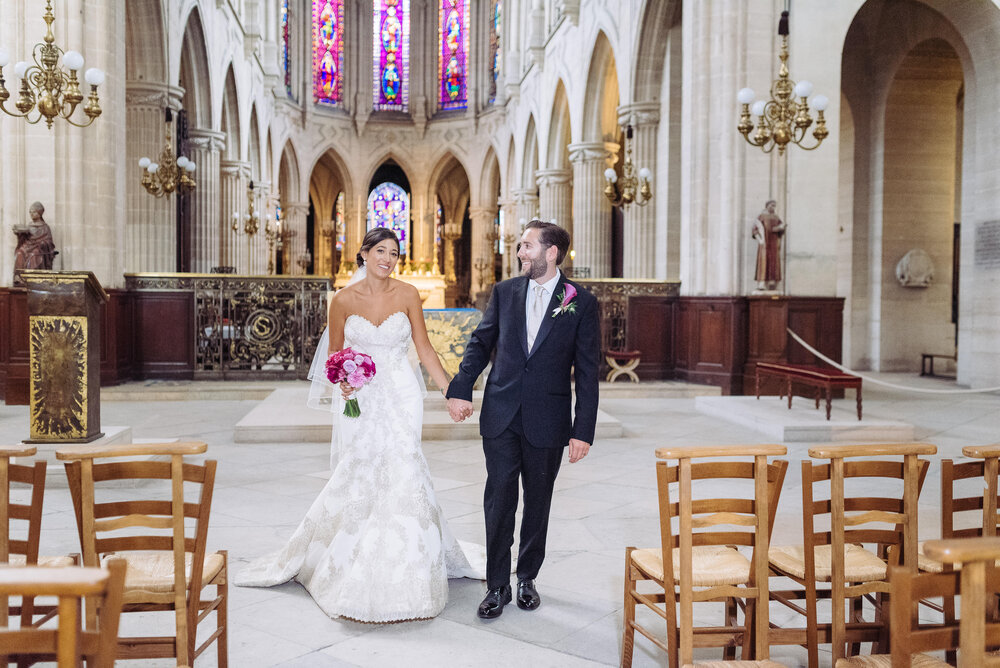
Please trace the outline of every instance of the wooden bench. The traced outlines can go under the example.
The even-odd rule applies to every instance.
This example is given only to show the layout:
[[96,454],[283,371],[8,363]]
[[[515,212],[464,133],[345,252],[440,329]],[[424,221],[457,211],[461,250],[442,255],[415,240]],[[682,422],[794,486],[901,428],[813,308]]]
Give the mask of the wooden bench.
[[793,383],[815,387],[814,397],[816,408],[820,407],[820,393],[825,390],[826,408],[826,419],[830,420],[831,412],[832,390],[838,389],[852,388],[856,390],[856,399],[858,420],[862,420],[862,393],[861,378],[838,370],[805,365],[760,362],[756,364],[756,376],[755,387],[757,399],[760,398],[761,377],[772,376],[785,380],[785,390],[780,396],[788,396],[788,408],[791,409]]
[[954,361],[957,361],[957,355],[951,354],[921,353],[921,376],[929,376],[933,377],[937,376],[947,378],[954,378],[954,376],[942,375],[935,374],[934,369],[934,362],[935,358]]

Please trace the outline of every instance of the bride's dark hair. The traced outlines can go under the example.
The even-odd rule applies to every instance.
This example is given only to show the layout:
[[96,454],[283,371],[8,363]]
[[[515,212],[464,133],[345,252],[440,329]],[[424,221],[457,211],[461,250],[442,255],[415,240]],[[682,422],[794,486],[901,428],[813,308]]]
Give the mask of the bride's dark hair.
[[394,241],[397,248],[397,252],[400,251],[400,243],[398,237],[392,229],[383,227],[374,227],[366,233],[359,251],[356,256],[357,266],[358,268],[362,267],[365,263],[361,253],[368,251],[379,243],[385,240],[390,239]]

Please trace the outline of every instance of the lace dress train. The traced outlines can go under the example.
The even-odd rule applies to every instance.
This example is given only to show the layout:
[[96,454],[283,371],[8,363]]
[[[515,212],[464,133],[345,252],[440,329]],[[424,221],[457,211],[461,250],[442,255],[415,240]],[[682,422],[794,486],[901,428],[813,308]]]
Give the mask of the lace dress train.
[[474,569],[450,531],[435,497],[429,470],[420,442],[423,413],[423,394],[405,356],[411,332],[407,315],[397,311],[378,326],[354,314],[345,323],[345,345],[373,356],[377,372],[372,382],[358,393],[361,417],[347,418],[335,409],[330,478],[283,550],[252,562],[236,579],[239,586],[273,586],[294,578],[306,588],[325,613],[368,622],[383,622],[432,617],[442,612],[448,597],[448,577],[483,577],[481,570]]

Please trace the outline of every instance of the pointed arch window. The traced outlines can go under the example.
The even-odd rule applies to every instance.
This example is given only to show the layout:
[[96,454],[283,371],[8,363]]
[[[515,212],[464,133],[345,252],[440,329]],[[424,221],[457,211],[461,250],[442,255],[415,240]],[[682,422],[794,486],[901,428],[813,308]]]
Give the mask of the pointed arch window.
[[312,0],[313,94],[314,102],[335,106],[343,103],[344,23],[344,0]]
[[490,56],[489,91],[488,102],[492,104],[496,101],[498,83],[501,69],[502,49],[502,0],[494,0],[490,14],[489,46],[490,50]]
[[467,107],[467,86],[469,39],[469,16],[470,12],[468,0],[439,0],[438,88],[439,92],[439,105],[441,109],[463,109]]
[[409,0],[373,0],[373,106],[375,110],[388,110],[407,111],[409,90],[409,44],[410,22]]
[[410,203],[409,196],[403,188],[393,182],[384,182],[374,187],[368,198],[367,211],[367,230],[377,227],[386,227],[395,231],[400,241],[401,254],[405,255],[408,246],[409,234]]
[[289,0],[281,0],[281,31],[282,51],[281,55],[285,89],[288,97],[294,99],[292,88],[292,78],[290,54],[290,44],[291,40],[290,29]]

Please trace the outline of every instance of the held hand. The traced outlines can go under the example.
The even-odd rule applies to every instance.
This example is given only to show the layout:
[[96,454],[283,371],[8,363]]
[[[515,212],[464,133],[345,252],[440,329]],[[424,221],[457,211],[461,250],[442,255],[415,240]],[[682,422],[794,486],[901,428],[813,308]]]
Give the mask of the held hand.
[[355,391],[355,390],[347,381],[343,381],[339,384],[342,391],[342,396],[345,401],[351,398]]
[[581,460],[589,453],[590,445],[587,443],[580,440],[571,438],[569,441],[569,463],[575,463]]
[[473,405],[471,401],[464,400],[453,397],[448,399],[447,405],[449,414],[455,423],[462,422],[473,414]]

